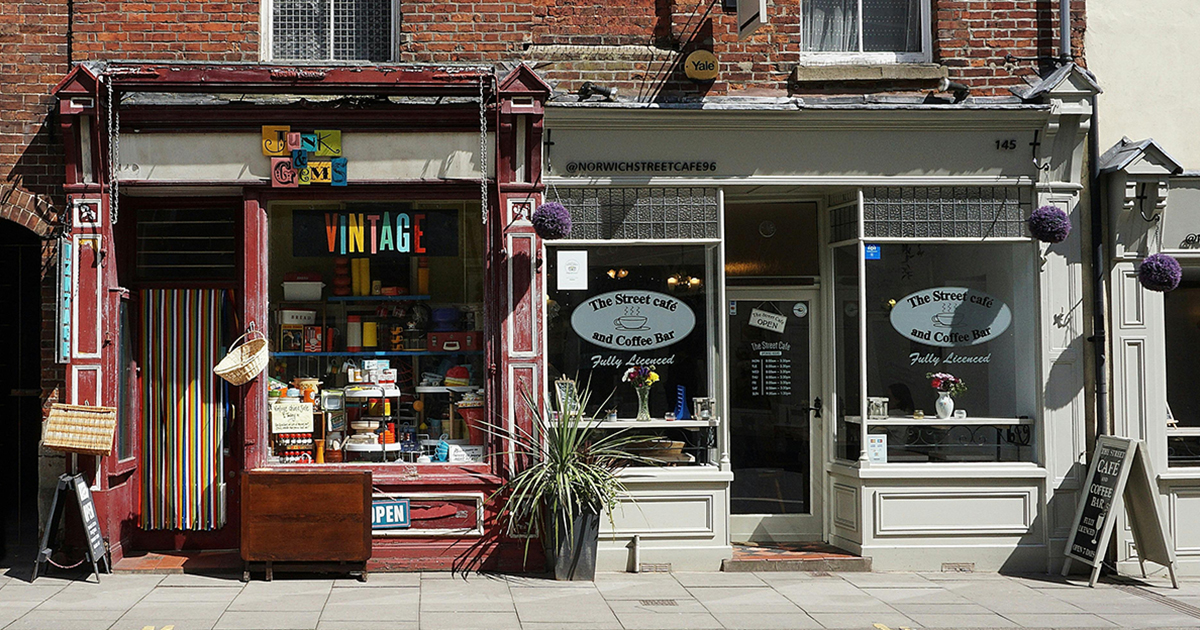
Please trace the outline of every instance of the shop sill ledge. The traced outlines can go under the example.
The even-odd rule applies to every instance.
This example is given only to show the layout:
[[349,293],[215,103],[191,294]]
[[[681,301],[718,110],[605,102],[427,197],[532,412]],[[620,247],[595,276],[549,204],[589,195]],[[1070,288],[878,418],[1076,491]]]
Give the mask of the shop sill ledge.
[[[269,467],[273,471],[318,473],[324,471],[371,471],[373,485],[402,486],[496,486],[502,483],[503,479],[487,471],[488,466],[480,463],[474,467],[467,467],[449,464],[419,464],[415,465],[377,464],[315,464],[313,465],[285,465]],[[411,474],[413,467],[418,471],[416,477]]]
[[1172,468],[1158,474],[1158,480],[1161,482],[1185,482],[1190,481],[1200,483],[1200,467],[1179,467]]
[[993,463],[989,464],[967,463],[920,463],[918,464],[876,464],[866,468],[861,468],[856,465],[830,464],[826,466],[826,471],[861,479],[1046,479],[1049,475],[1048,470],[1033,463]]
[[656,468],[652,467],[634,467],[623,469],[620,473],[621,480],[627,484],[648,483],[686,483],[701,482],[705,483],[722,482],[731,482],[734,474],[730,471],[723,471],[715,465],[702,465],[700,466],[688,466]]

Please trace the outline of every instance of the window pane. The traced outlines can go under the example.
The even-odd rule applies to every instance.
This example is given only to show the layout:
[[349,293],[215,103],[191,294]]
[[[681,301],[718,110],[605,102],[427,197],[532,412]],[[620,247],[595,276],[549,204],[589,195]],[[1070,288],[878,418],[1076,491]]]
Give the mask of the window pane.
[[272,22],[273,44],[272,55],[274,59],[309,60],[326,60],[330,58],[329,42],[330,0],[274,0]]
[[863,50],[867,52],[921,52],[920,0],[863,0]]
[[335,27],[334,58],[338,60],[366,60],[380,62],[391,60],[391,10],[392,0],[336,0],[335,9]]
[[[974,422],[982,418],[1036,418],[1036,312],[1034,304],[1034,253],[1029,243],[981,243],[966,245],[909,244],[882,244],[880,259],[867,261],[866,285],[868,396],[888,398],[890,416],[911,418],[916,409],[932,419],[939,392],[932,387],[928,373],[945,372],[962,379],[968,389],[954,397],[954,406]],[[889,440],[889,461],[1013,461],[1033,458],[1029,424],[1008,429],[1002,422],[986,430],[981,427],[955,427],[952,417],[935,431],[911,429]]]
[[803,29],[802,38],[805,51],[837,52],[855,52],[859,51],[858,38],[858,0],[803,0]]
[[837,456],[844,459],[858,460],[861,450],[861,425],[857,422],[847,422],[847,416],[856,417],[861,415],[860,403],[859,336],[859,272],[856,246],[838,248],[834,253],[835,284],[834,289],[836,327],[837,393]]
[[1168,461],[1170,466],[1200,466],[1200,403],[1195,394],[1195,375],[1200,369],[1200,269],[1186,269],[1184,280],[1177,289],[1164,294],[1164,317],[1167,377],[1166,382],[1168,407],[1175,425],[1168,430]]

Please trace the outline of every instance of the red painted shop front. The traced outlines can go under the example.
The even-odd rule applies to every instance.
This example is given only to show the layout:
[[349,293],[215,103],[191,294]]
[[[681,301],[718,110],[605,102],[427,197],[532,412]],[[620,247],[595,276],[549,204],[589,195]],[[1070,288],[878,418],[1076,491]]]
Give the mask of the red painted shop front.
[[[67,378],[69,401],[119,408],[118,444],[110,456],[69,464],[89,475],[114,560],[139,551],[237,549],[240,514],[239,476],[247,470],[370,471],[376,500],[408,499],[410,526],[375,531],[372,569],[445,569],[474,566],[513,570],[522,567],[524,543],[499,539],[490,494],[510,472],[504,431],[531,424],[518,392],[540,390],[540,246],[527,217],[540,198],[542,108],[550,90],[525,66],[499,78],[487,67],[297,67],[111,63],[78,66],[56,89],[67,160],[66,192],[72,202],[75,267],[73,338]],[[233,386],[213,375],[213,367],[241,339],[267,338],[267,368],[246,385]]]

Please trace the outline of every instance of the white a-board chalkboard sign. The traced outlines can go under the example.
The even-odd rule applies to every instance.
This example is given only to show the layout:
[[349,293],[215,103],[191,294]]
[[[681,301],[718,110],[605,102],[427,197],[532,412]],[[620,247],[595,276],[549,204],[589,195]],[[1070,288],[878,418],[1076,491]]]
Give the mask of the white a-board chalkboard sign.
[[1174,586],[1178,588],[1174,567],[1175,558],[1173,545],[1169,542],[1168,533],[1158,511],[1157,492],[1144,443],[1138,440],[1109,436],[1098,438],[1084,488],[1065,550],[1066,559],[1062,572],[1066,577],[1074,559],[1093,566],[1089,586],[1095,585],[1120,509],[1125,508],[1144,576],[1144,562],[1149,560],[1167,567]]
[[90,488],[85,478],[78,474],[74,475],[62,474],[59,478],[50,512],[32,574],[31,582],[37,578],[43,564],[50,563],[53,552],[50,546],[56,535],[58,525],[68,501],[73,497],[76,503],[88,545],[86,552],[86,560],[90,561],[98,583],[100,573],[99,564],[104,563],[107,573],[113,572],[106,552],[102,533]]

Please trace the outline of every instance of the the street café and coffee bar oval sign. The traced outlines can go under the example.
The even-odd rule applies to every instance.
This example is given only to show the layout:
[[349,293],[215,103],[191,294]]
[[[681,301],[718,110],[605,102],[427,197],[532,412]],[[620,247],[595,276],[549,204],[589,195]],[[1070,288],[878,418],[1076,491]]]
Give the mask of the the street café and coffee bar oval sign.
[[971,346],[986,342],[1005,332],[1011,324],[1012,316],[1010,308],[1000,300],[984,292],[960,287],[938,287],[915,292],[897,301],[890,313],[890,322],[899,333],[910,339],[927,345],[943,347]]
[[662,293],[640,290],[628,290],[605,293],[590,298],[575,308],[571,318],[572,329],[582,338],[595,345],[616,350],[649,350],[669,346],[685,338],[695,327],[695,315],[687,305],[674,297]]

